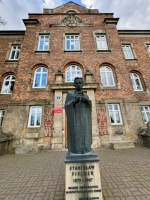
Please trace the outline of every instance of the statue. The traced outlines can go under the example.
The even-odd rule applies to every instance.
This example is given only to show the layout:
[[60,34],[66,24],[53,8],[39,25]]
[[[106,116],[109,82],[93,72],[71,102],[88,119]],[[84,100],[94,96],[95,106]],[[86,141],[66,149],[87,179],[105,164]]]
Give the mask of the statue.
[[76,154],[83,154],[87,153],[91,151],[92,137],[92,125],[91,114],[92,106],[91,101],[87,95],[82,91],[83,83],[83,79],[78,77],[77,76],[74,80],[75,92],[68,91],[65,104],[65,109],[67,117],[67,123],[68,143],[68,148],[69,152]]

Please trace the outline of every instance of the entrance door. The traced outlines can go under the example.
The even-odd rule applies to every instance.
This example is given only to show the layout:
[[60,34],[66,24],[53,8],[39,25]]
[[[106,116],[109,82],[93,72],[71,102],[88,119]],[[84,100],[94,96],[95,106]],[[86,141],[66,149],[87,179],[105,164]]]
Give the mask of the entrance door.
[[63,93],[62,97],[63,103],[63,109],[64,107],[63,111],[63,148],[67,148],[67,117],[65,112],[65,108],[64,108],[66,97],[67,93]]

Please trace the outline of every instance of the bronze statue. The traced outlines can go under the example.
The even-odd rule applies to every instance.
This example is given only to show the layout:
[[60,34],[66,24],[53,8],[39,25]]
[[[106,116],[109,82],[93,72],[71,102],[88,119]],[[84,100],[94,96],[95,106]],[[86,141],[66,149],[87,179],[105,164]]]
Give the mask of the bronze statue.
[[65,109],[67,117],[67,123],[68,143],[68,148],[69,152],[76,154],[83,154],[87,153],[91,151],[92,137],[92,125],[91,114],[92,106],[91,101],[87,95],[82,91],[83,83],[83,79],[78,77],[77,76],[74,80],[74,85],[76,89],[75,92],[68,91],[65,104]]

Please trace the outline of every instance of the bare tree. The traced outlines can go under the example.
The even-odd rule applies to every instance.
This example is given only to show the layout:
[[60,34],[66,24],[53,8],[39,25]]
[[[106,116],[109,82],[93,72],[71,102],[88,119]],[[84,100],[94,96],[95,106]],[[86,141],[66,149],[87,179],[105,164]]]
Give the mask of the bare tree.
[[[0,26],[3,25],[3,26],[7,24],[6,23],[5,20],[1,18],[1,15],[0,18]],[[2,3],[2,0],[0,0],[0,3]]]

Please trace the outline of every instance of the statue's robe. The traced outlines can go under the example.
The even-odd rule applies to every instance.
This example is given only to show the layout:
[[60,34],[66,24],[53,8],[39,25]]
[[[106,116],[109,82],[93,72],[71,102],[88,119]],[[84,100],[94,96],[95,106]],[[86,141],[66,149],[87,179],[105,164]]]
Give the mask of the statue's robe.
[[67,94],[65,105],[65,109],[67,117],[67,132],[68,136],[67,140],[68,144],[68,148],[69,152],[76,154],[83,154],[87,153],[91,151],[92,137],[92,126],[91,113],[92,107],[91,102],[88,97],[87,95],[82,92],[82,96],[86,97],[88,101],[89,102],[81,101],[78,103],[74,104],[74,103],[76,96],[76,92],[70,92],[70,90]]

